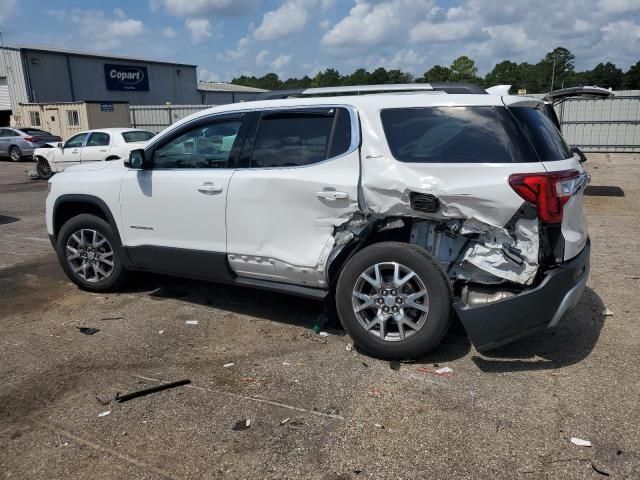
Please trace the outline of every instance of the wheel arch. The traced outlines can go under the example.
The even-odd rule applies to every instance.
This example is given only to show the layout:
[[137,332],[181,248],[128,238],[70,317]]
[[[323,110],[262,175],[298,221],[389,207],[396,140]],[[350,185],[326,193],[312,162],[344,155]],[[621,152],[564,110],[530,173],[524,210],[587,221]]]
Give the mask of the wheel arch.
[[54,239],[56,239],[59,232],[63,225],[70,219],[80,214],[86,213],[95,215],[110,224],[113,229],[119,242],[117,246],[122,249],[122,239],[113,215],[107,204],[101,199],[92,195],[82,194],[67,194],[61,196],[56,199],[53,210],[53,227]]

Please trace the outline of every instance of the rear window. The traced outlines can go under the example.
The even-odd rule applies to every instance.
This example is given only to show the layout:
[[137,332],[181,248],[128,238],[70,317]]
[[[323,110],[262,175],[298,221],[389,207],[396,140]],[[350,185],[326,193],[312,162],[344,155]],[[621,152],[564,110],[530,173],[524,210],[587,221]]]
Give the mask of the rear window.
[[51,133],[38,129],[22,128],[18,130],[28,135],[42,135],[51,136]]
[[130,131],[126,132],[123,132],[122,135],[126,143],[145,142],[149,140],[155,136],[155,134],[151,132],[145,131]]
[[525,133],[533,145],[538,154],[540,161],[550,161],[566,159],[572,157],[572,153],[553,122],[543,110],[529,107],[512,107],[511,111],[517,119]]
[[507,111],[505,107],[478,106],[461,107],[435,107],[386,109],[381,112],[382,123],[391,152],[398,161],[411,163],[506,163],[538,160]]

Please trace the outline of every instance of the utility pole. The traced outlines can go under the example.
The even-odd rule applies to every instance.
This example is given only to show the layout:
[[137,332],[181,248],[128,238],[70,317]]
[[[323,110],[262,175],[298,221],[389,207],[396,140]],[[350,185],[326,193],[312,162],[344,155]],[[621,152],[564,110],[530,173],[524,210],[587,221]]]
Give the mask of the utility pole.
[[554,89],[555,70],[556,63],[556,59],[554,56],[552,69],[551,86],[550,91],[553,91]]

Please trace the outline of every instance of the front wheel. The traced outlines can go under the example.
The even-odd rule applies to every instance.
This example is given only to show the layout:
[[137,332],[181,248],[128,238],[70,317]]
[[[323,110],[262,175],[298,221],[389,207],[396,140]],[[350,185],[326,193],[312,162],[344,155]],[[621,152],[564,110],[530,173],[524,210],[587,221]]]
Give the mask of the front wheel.
[[46,180],[50,179],[53,175],[53,172],[48,161],[41,157],[37,157],[37,163],[36,170],[38,174],[39,178]]
[[336,291],[336,304],[341,322],[356,344],[367,353],[384,358],[407,359],[420,357],[434,348],[449,329],[451,301],[450,284],[443,271],[429,253],[423,248],[415,245],[392,242],[382,242],[365,248],[352,257],[341,272]]
[[77,285],[83,289],[94,292],[100,292],[112,290],[121,284],[126,274],[121,251],[118,247],[117,238],[112,228],[105,220],[90,214],[82,214],[68,220],[60,230],[57,240],[57,251],[59,260],[63,269],[69,278]]

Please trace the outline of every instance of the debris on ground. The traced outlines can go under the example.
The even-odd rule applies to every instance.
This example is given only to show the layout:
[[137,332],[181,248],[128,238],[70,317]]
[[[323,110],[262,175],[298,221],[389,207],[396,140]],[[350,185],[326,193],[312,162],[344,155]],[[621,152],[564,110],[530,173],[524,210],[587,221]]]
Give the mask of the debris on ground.
[[280,425],[283,425],[287,423],[288,421],[289,423],[290,418],[288,418],[290,417],[286,418],[280,422]]
[[159,332],[157,332],[161,335],[164,334],[164,330],[159,330]]
[[377,397],[381,397],[382,395],[381,391],[376,387],[372,390],[371,394],[372,396]]
[[285,366],[289,366],[292,364],[289,362],[282,362],[282,365]]
[[345,348],[347,352],[348,351],[352,351],[353,349],[353,344],[347,344]]
[[139,397],[180,386],[186,385],[192,382],[188,379],[184,379],[178,381],[166,383],[152,387],[136,391],[122,395],[118,392],[115,397],[115,400],[120,403],[122,403]]
[[39,174],[34,170],[25,170],[25,173],[27,177],[37,179],[39,178]]
[[100,404],[105,406],[110,404],[112,399],[96,395],[95,396],[96,399]]
[[198,320],[189,320],[185,321],[185,324],[190,325],[198,325]]
[[452,375],[453,371],[450,367],[441,367],[436,369],[425,367],[418,367],[415,372],[422,373],[427,373],[447,378]]
[[110,317],[102,318],[99,320],[103,321],[116,320],[124,319],[124,317],[122,316],[117,316],[115,317]]
[[328,337],[330,334],[329,333],[324,331],[320,331],[319,334],[322,337]]
[[98,328],[90,327],[76,327],[79,329],[80,333],[87,335],[94,335],[94,334],[99,332],[100,331]]
[[98,417],[104,417],[110,415],[111,411],[109,410],[105,411],[104,411],[98,414]]
[[395,371],[398,371],[401,367],[401,363],[398,361],[391,361],[390,364],[390,368]]
[[232,362],[230,362],[225,364],[224,363],[223,368],[228,368],[234,366],[234,363]]
[[328,319],[327,314],[323,313],[318,316],[316,322],[312,328],[315,333],[320,333],[328,323]]
[[375,422],[374,427],[382,429],[385,429],[384,425],[377,423],[376,424]]
[[612,316],[614,315],[612,311],[608,308],[605,308],[603,314],[606,318],[608,316]]
[[369,367],[367,363],[363,361],[362,364],[365,368],[368,368]]
[[588,440],[581,439],[576,437],[571,437],[570,442],[578,446],[591,447],[592,445],[590,441]]
[[242,420],[238,420],[234,426],[232,428],[233,431],[240,431],[245,430],[249,428],[251,424],[251,420],[249,419],[244,419]]
[[609,473],[605,471],[600,467],[596,466],[592,461],[591,465],[593,470],[597,473],[601,475],[609,477],[610,475]]

